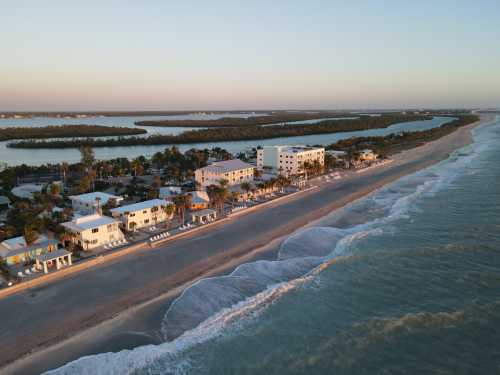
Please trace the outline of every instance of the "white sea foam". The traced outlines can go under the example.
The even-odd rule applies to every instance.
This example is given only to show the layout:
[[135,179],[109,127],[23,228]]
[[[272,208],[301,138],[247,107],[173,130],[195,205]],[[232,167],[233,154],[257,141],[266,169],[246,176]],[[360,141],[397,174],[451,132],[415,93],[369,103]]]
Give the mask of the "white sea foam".
[[401,179],[370,196],[354,203],[343,210],[341,215],[364,214],[368,219],[353,226],[341,229],[329,226],[320,226],[299,231],[291,236],[282,244],[277,261],[259,261],[241,265],[230,275],[202,280],[186,290],[171,306],[165,315],[162,327],[164,336],[178,336],[175,340],[158,345],[150,345],[116,353],[106,353],[79,359],[51,373],[60,374],[129,374],[144,368],[152,370],[161,366],[161,374],[170,373],[181,374],[191,371],[189,360],[179,354],[199,344],[226,333],[232,327],[236,326],[257,315],[282,296],[311,279],[323,270],[322,264],[343,255],[352,253],[353,244],[367,237],[381,234],[391,223],[409,218],[423,197],[430,196],[454,182],[489,145],[487,137],[488,127],[482,127],[473,134],[480,142],[476,142],[451,155],[449,159],[432,167]]

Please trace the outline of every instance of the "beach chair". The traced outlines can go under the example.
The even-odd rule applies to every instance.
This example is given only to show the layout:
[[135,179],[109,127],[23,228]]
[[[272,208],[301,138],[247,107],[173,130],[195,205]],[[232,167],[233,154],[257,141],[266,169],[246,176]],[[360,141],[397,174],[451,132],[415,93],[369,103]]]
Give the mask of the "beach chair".
[[170,234],[169,232],[166,232],[166,235],[167,237],[171,235]]
[[19,271],[17,274],[17,276],[22,278],[23,276],[24,278],[24,275],[22,271]]
[[24,271],[26,275],[30,275],[31,273],[30,269],[27,269]]

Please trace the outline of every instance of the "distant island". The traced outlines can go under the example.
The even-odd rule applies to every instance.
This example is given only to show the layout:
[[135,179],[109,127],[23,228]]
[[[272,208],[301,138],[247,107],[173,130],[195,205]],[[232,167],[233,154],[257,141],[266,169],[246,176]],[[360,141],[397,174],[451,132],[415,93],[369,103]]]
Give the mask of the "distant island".
[[363,116],[357,119],[333,120],[327,120],[314,124],[303,125],[297,124],[262,126],[236,127],[216,127],[204,129],[186,131],[177,135],[152,135],[148,137],[135,137],[104,139],[89,138],[85,139],[55,140],[43,141],[29,140],[9,143],[7,147],[16,148],[36,149],[47,148],[78,148],[84,145],[95,147],[113,147],[147,145],[157,145],[203,143],[226,141],[256,140],[333,133],[351,131],[357,131],[380,128],[385,128],[398,123],[432,119],[434,116],[409,114],[390,114],[377,117]]
[[0,128],[0,141],[4,141],[20,139],[36,139],[59,138],[92,137],[111,136],[137,135],[147,133],[147,131],[139,128],[121,127],[115,127],[96,125],[56,125],[41,127],[10,127]]
[[314,120],[318,119],[332,118],[353,117],[353,114],[330,111],[321,111],[312,113],[303,113],[275,112],[269,115],[258,116],[254,116],[246,118],[240,117],[226,117],[210,120],[148,120],[135,122],[135,125],[144,126],[169,127],[228,127],[251,126],[255,126],[290,122]]
[[255,111],[233,111],[209,110],[205,111],[199,110],[201,111],[85,111],[81,112],[69,111],[55,112],[57,111],[33,112],[29,111],[19,112],[15,112],[11,111],[7,112],[0,112],[0,119],[5,119],[9,118],[16,119],[26,119],[39,117],[52,118],[77,118],[100,117],[110,117],[133,116],[170,116],[179,115],[202,114],[224,114],[231,113],[235,114],[252,113],[267,113],[270,111],[261,111],[263,110]]

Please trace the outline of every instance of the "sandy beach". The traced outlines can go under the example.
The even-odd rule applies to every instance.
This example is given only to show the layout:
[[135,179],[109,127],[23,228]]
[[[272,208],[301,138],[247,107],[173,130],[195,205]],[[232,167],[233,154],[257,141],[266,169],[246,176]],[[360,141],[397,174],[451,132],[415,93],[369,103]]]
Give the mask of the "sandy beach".
[[195,234],[152,249],[144,249],[63,279],[0,300],[0,313],[3,323],[0,332],[1,353],[0,358],[1,374],[38,374],[85,355],[109,351],[116,351],[150,343],[160,343],[163,339],[159,333],[161,321],[170,304],[185,288],[201,278],[230,272],[240,264],[256,259],[273,259],[282,240],[301,228],[407,174],[415,172],[445,159],[455,150],[471,142],[470,130],[481,123],[492,121],[494,115],[481,115],[481,121],[459,129],[450,135],[417,148],[394,155],[393,162],[359,173],[349,173],[341,180],[314,182],[318,188],[269,205],[200,231]]

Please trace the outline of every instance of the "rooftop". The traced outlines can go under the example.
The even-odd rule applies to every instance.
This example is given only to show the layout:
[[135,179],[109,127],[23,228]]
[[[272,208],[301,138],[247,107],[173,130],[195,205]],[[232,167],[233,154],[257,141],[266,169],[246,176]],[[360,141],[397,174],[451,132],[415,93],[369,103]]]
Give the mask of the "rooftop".
[[204,191],[193,191],[188,194],[191,194],[192,198],[191,203],[196,203],[194,204],[201,203],[206,203],[210,201],[208,194]]
[[75,195],[68,197],[72,200],[78,200],[84,202],[90,203],[94,203],[96,200],[96,198],[100,198],[100,200],[101,204],[105,205],[108,201],[110,199],[114,199],[118,201],[120,201],[124,199],[122,197],[102,192],[90,192],[92,193],[88,193],[79,195]]
[[118,222],[114,219],[107,216],[102,216],[98,214],[94,214],[92,215],[88,215],[77,218],[69,222],[62,223],[62,225],[70,230],[75,231],[82,231],[87,229],[96,228],[104,225],[116,223]]
[[292,152],[294,153],[307,151],[318,150],[324,150],[324,148],[322,147],[315,147],[300,145],[288,146],[290,145],[279,145],[275,146],[265,146],[262,148],[267,149],[279,149],[279,151],[284,152]]
[[11,192],[14,195],[21,198],[32,199],[33,197],[33,193],[40,192],[42,191],[44,185],[40,184],[24,184],[13,188]]
[[195,211],[191,213],[192,216],[196,216],[198,217],[205,216],[213,214],[214,214],[217,212],[213,209],[202,209],[204,210]]
[[31,245],[27,247],[25,240],[22,236],[3,241],[0,245],[0,257],[6,257],[13,256],[27,252],[37,248],[46,247],[50,244],[56,245],[58,240],[52,239],[48,239],[45,235],[40,235],[38,239]]
[[157,206],[163,206],[166,204],[165,200],[159,199],[151,199],[153,200],[149,200],[119,207],[109,210],[113,213],[117,213],[122,214],[126,212],[134,212],[139,211]]
[[203,168],[210,169],[216,169],[218,173],[219,172],[228,172],[235,171],[243,169],[254,168],[254,166],[245,162],[244,162],[239,159],[234,159],[230,160],[222,161],[215,162]]
[[63,249],[61,249],[55,251],[46,253],[37,257],[38,260],[42,262],[52,260],[60,257],[65,256],[70,254],[71,253]]

